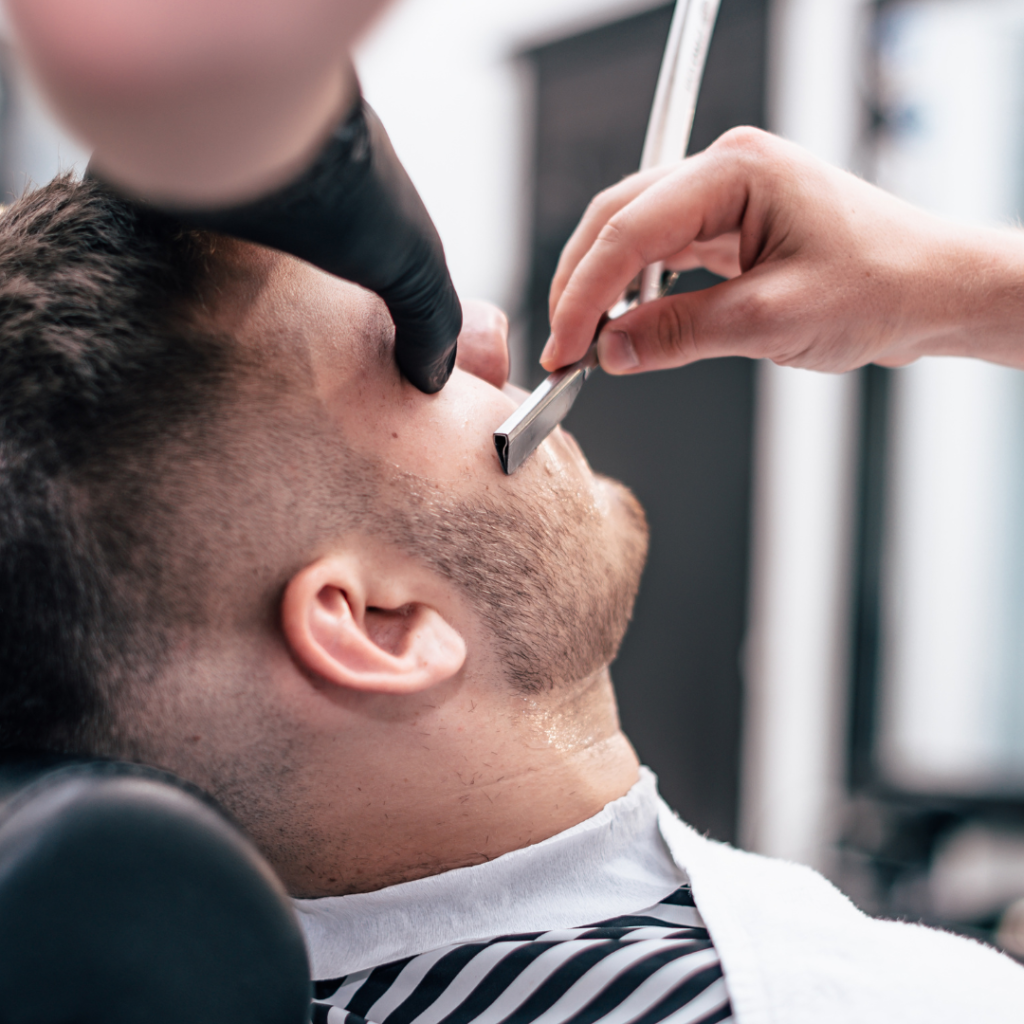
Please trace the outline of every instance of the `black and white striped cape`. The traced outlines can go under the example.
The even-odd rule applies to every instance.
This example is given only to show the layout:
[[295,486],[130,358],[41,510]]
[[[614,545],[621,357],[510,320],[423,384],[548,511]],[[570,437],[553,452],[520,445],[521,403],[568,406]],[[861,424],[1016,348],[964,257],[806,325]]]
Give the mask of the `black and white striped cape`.
[[500,936],[485,940],[457,944],[360,971],[337,979],[315,982],[314,1024],[640,1024],[716,1024],[733,1019],[720,961],[695,905],[689,886],[683,886],[660,903],[633,914],[574,929]]

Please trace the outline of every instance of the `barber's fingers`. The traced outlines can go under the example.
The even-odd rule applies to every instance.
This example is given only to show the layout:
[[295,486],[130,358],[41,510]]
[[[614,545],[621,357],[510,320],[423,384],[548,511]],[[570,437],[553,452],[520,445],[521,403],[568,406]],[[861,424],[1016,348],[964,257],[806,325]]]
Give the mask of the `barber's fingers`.
[[[579,224],[562,250],[549,292],[549,314],[552,318],[565,287],[579,263],[593,245],[601,231],[612,217],[653,184],[670,174],[676,168],[666,167],[638,173],[601,192],[591,201]],[[663,260],[668,269],[681,271],[702,268],[724,277],[735,277],[740,273],[739,252],[740,236],[737,230],[711,240],[694,242],[681,251]]]
[[682,366],[700,359],[733,354],[739,340],[727,330],[728,310],[736,305],[734,296],[728,293],[737,287],[736,282],[727,282],[703,291],[672,296],[645,304],[606,325],[598,338],[598,356],[601,367],[607,373],[618,375]]
[[697,241],[706,241],[741,228],[749,196],[748,161],[742,160],[723,161],[720,151],[713,148],[686,161],[644,190],[605,222],[569,277],[552,316],[552,337],[541,359],[546,368],[553,369],[575,361],[585,353],[602,314],[612,306],[628,283],[647,265],[676,256]]
[[463,320],[460,334],[455,365],[460,369],[473,375],[500,389],[507,383],[510,367],[508,344],[509,323],[506,316],[496,305],[478,300],[467,300],[462,303]]
[[590,202],[579,223],[562,250],[549,292],[549,315],[553,315],[567,283],[581,260],[591,248],[601,231],[612,217],[655,182],[669,174],[672,169],[666,167],[634,174],[597,194]]
[[768,358],[783,365],[796,365],[829,371],[843,370],[866,360],[857,358],[855,339],[844,336],[845,326],[836,323],[813,288],[813,277],[803,267],[781,268],[777,265],[760,265],[739,277],[704,290],[672,296],[642,305],[603,327],[598,343],[600,367],[610,374],[627,374],[682,366],[701,359],[738,355],[754,358]]
[[709,241],[693,243],[681,252],[664,260],[666,269],[674,271],[685,271],[700,268],[704,268],[721,277],[730,278],[736,277],[741,273],[740,258],[740,231],[731,231]]

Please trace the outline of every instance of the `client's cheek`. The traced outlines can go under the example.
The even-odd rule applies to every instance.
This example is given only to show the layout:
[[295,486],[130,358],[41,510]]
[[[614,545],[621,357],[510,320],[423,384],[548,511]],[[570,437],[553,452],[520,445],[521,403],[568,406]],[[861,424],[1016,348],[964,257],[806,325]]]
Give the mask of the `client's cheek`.
[[377,454],[401,471],[438,482],[451,491],[467,494],[479,490],[482,484],[489,487],[518,489],[518,475],[510,478],[503,474],[493,443],[493,433],[528,393],[508,385],[499,390],[457,368],[446,387],[436,395],[425,395],[403,380],[389,388],[368,382],[335,406],[339,434],[355,447]]
[[443,483],[450,490],[466,492],[479,488],[479,483],[502,473],[493,442],[493,431],[500,420],[501,412],[495,416],[493,409],[475,407],[440,410],[436,414],[407,417],[389,417],[389,427],[381,441],[382,448],[396,464],[408,472]]
[[435,469],[450,479],[454,478],[468,489],[484,480],[499,483],[508,479],[502,473],[493,440],[494,432],[520,402],[521,391],[507,386],[500,391],[481,381],[463,374],[453,378],[439,396],[441,400],[431,407],[431,425],[423,432],[429,435],[429,449]]

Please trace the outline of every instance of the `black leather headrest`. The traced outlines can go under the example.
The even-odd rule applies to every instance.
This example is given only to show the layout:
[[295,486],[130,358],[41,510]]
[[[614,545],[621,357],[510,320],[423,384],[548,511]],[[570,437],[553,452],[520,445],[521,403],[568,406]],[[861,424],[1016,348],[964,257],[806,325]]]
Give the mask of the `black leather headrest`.
[[204,794],[169,774],[132,764],[41,757],[10,758],[0,764],[0,1022],[14,1024],[307,1024],[310,1011],[310,978],[303,938],[281,885],[255,849]]

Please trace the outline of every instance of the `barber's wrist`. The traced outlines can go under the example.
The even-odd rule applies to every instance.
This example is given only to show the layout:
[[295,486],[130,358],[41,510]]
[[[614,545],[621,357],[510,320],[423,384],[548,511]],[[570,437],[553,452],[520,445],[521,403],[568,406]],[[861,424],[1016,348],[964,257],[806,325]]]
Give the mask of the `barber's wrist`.
[[939,355],[969,357],[1024,368],[1024,232],[1009,229],[975,228],[943,224],[935,230],[930,242],[931,251],[919,255],[918,284],[915,290],[916,322],[911,342],[915,355]]

